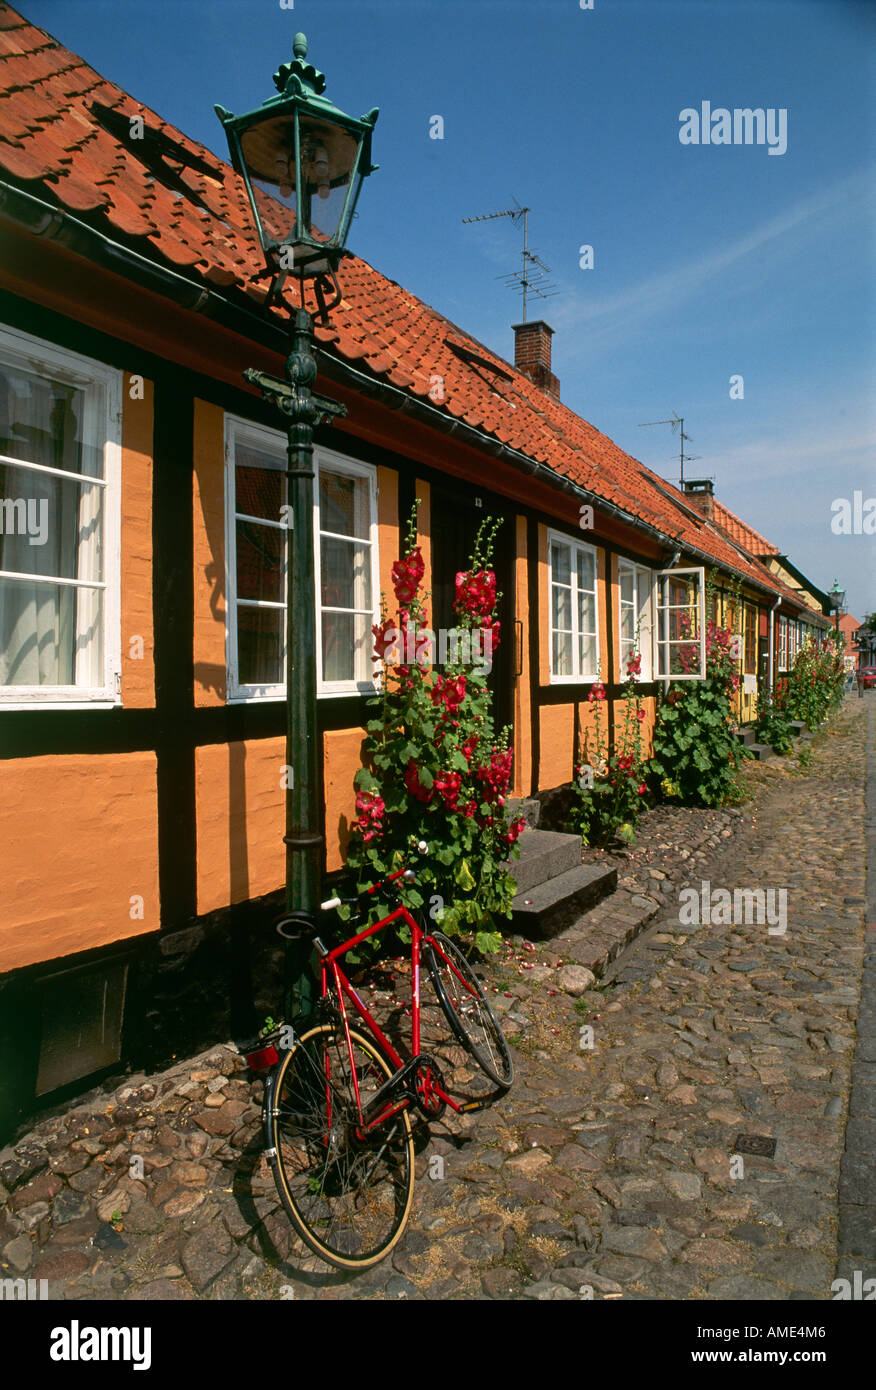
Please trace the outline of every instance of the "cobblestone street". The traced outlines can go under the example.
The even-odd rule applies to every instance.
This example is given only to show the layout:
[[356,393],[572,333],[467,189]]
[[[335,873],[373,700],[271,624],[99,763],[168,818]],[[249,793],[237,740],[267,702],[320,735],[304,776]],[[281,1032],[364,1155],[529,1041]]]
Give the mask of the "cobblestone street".
[[[509,1094],[488,1111],[439,1123],[420,1137],[413,1212],[403,1241],[383,1264],[357,1278],[327,1270],[294,1240],[261,1152],[257,1094],[238,1056],[225,1047],[53,1113],[0,1156],[0,1261],[3,1277],[48,1278],[51,1297],[74,1299],[394,1298],[826,1300],[836,1276],[876,1275],[872,1170],[876,1108],[873,994],[858,1018],[862,984],[874,972],[871,929],[867,972],[865,749],[876,728],[876,696],[850,700],[813,742],[810,769],[795,756],[746,767],[753,798],[737,813],[703,813],[714,833],[697,852],[648,865],[656,916],[595,984],[585,970],[587,922],[535,949],[518,942],[489,973],[514,1048],[517,1079]],[[723,925],[714,901],[717,889],[787,890],[787,922]],[[712,901],[712,922],[697,926],[679,911],[679,891],[687,884]],[[129,1176],[131,1155],[143,1156],[143,1179]],[[757,1136],[776,1141],[774,1154],[758,1153]]]

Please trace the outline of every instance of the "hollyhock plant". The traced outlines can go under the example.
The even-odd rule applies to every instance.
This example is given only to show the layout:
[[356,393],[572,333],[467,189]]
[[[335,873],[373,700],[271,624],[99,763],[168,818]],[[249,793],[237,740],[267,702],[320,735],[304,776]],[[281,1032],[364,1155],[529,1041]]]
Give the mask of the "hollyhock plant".
[[[734,693],[740,684],[734,634],[729,623],[718,622],[716,581],[711,575],[706,585],[705,678],[671,684],[660,706],[653,738],[653,754],[649,769],[655,789],[659,788],[667,799],[708,806],[719,806],[741,799],[744,791],[738,772],[747,751],[734,735],[735,711]],[[683,670],[697,671],[699,664],[699,646],[694,644],[679,647]],[[691,622],[682,615],[682,625],[690,632]]]
[[646,714],[640,704],[637,681],[641,668],[641,656],[634,653],[626,661],[627,679],[624,688],[624,714],[617,730],[614,749],[609,751],[607,731],[603,726],[603,707],[608,701],[602,680],[595,681],[588,698],[593,707],[593,731],[584,738],[583,755],[572,790],[573,800],[568,823],[588,844],[608,844],[615,840],[630,842],[635,838],[635,827],[643,806],[642,799],[648,789],[643,784],[645,765],[641,724]]
[[[423,588],[426,567],[416,538],[416,512],[410,520],[404,554],[392,567],[392,586],[398,609],[396,615],[384,609],[374,630],[374,658],[381,682],[381,693],[372,700],[364,747],[364,764],[355,777],[358,818],[353,824],[346,858],[359,887],[368,885],[416,859],[411,846],[425,840],[430,852],[416,864],[417,882],[399,885],[400,898],[412,912],[442,899],[441,929],[450,936],[470,931],[480,951],[497,950],[501,941],[495,922],[508,917],[516,886],[506,863],[519,854],[518,839],[523,825],[510,814],[507,801],[512,782],[513,759],[508,730],[494,731],[486,661],[479,661],[485,638],[495,643],[499,628],[494,611],[500,598],[490,557],[498,524],[489,519],[481,526],[468,570],[457,575],[454,604],[459,639],[441,670],[435,663]],[[384,915],[394,902],[374,901],[371,919]],[[426,641],[431,654],[428,660],[417,659]]]

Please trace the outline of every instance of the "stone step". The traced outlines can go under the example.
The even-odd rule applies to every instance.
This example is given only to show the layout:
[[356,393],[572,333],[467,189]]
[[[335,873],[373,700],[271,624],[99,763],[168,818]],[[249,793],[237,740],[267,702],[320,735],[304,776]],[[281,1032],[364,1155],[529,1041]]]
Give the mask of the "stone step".
[[509,815],[512,820],[523,817],[529,829],[535,829],[538,824],[541,808],[541,804],[537,798],[513,798],[508,801],[507,806]]
[[582,843],[580,836],[565,833],[528,829],[522,832],[519,838],[520,859],[507,862],[506,867],[516,881],[518,895],[545,883],[568,870],[580,866]]
[[752,742],[747,745],[749,750],[754,756],[757,761],[764,761],[775,756],[774,751],[770,745]]
[[580,864],[524,892],[518,892],[512,904],[513,930],[531,939],[549,939],[573,924],[581,915],[615,890],[617,885],[617,870],[602,865]]
[[750,746],[755,742],[755,730],[751,727],[742,727],[734,730],[736,738],[745,745]]
[[792,732],[795,737],[801,736],[806,729],[805,722],[801,720],[790,720],[790,725]]

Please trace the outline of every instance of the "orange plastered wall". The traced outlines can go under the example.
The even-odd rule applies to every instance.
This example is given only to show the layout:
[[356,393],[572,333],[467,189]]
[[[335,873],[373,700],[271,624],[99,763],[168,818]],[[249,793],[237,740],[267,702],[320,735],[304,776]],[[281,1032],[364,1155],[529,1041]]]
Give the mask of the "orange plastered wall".
[[48,756],[6,761],[3,765],[3,796],[0,802],[0,839],[4,847],[4,872],[0,878],[0,973],[112,944],[159,928],[156,755],[146,751],[127,754]]
[[201,914],[271,892],[283,885],[285,872],[285,791],[281,782],[285,758],[285,738],[279,737],[197,747],[195,751],[197,836],[197,911]]
[[[423,590],[428,593],[432,586],[432,546],[431,523],[431,488],[428,482],[417,479],[415,496],[420,502],[417,513],[417,541],[421,548],[425,566]],[[431,621],[431,601],[427,601],[427,611]],[[408,518],[403,516],[402,523],[406,528]]]
[[[529,657],[530,625],[527,546],[527,525],[525,516],[516,516],[515,617],[520,622],[521,674],[515,681],[514,708],[514,772],[513,795],[527,796],[531,787],[532,769],[532,738]],[[509,634],[509,640],[517,640],[516,633]]]
[[399,544],[398,533],[398,474],[392,469],[379,465],[377,472],[378,498],[378,536],[380,583],[381,593],[385,594],[391,612],[394,604],[391,576],[392,565],[398,557]]
[[[606,578],[607,574],[607,556],[604,549],[597,548],[597,596],[599,663],[600,676],[603,681],[612,677],[609,671],[609,647],[608,632],[609,610],[609,589]],[[617,607],[612,598],[612,612]]]
[[548,790],[570,782],[572,775],[574,744],[574,703],[542,707],[539,712],[540,748],[538,786],[540,790]]
[[[197,747],[195,751],[198,862],[197,889],[199,914],[272,892],[285,882],[285,790],[282,779],[285,762],[285,739],[280,737]],[[326,732],[323,745],[327,871],[342,867],[350,826],[356,815],[353,779],[361,763],[363,729]]]
[[356,772],[362,764],[362,747],[365,731],[361,729],[325,732],[323,745],[325,809],[326,868],[329,873],[343,866],[352,823],[357,817],[353,780]]
[[194,547],[194,701],[197,707],[223,705],[226,699],[226,625],[224,467],[224,415],[220,407],[196,399],[194,413],[193,535]]
[[[642,742],[642,757],[650,758],[653,751],[653,733],[656,715],[656,697],[649,696],[639,699],[639,706],[643,711],[646,717],[640,723]],[[622,699],[614,702],[613,712],[615,727],[615,739],[618,744],[623,736],[623,732],[627,714],[627,702]]]
[[122,436],[121,573],[121,695],[123,706],[130,708],[155,707],[152,577],[153,554],[152,537],[153,383],[143,382],[143,399],[130,399],[129,378],[126,374],[124,381]]

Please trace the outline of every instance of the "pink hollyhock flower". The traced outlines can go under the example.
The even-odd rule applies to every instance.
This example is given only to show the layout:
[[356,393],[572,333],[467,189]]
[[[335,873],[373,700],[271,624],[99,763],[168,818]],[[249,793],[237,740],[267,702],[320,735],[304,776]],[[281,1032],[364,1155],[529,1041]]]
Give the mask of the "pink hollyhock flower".
[[603,702],[606,698],[606,694],[605,689],[601,681],[597,681],[593,686],[588,696],[589,702]]
[[641,655],[632,655],[628,658],[627,665],[627,671],[629,675],[641,675]]

